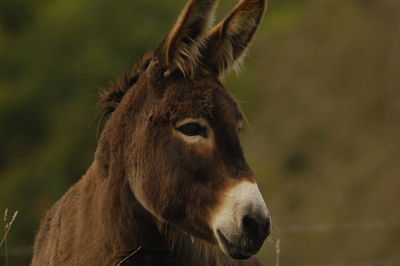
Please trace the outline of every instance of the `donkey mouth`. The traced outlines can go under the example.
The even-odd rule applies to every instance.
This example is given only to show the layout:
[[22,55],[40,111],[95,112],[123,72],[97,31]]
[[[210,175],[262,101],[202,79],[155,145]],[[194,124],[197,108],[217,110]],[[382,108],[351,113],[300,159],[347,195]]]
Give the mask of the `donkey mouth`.
[[217,230],[217,237],[219,241],[218,241],[223,252],[230,256],[231,258],[239,260],[245,260],[250,258],[250,257],[255,254],[250,254],[246,252],[239,250],[239,245],[235,245],[230,242],[224,235],[220,230]]

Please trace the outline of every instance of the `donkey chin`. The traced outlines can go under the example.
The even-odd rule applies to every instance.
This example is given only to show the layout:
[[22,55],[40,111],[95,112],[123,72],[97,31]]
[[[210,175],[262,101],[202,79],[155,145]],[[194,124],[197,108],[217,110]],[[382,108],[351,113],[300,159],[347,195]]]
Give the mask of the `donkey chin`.
[[234,259],[247,259],[254,255],[259,251],[270,232],[270,214],[259,190],[257,184],[245,181],[242,181],[224,192],[222,202],[218,207],[213,217],[212,223],[212,227],[214,234],[219,246],[224,253]]

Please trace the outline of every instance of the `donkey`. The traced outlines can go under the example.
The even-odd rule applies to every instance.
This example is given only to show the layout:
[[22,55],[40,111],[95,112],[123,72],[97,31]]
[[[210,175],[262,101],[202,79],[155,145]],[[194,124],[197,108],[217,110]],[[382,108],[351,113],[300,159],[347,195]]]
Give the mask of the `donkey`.
[[233,67],[244,55],[262,18],[266,5],[265,0],[242,0],[224,20],[211,29],[210,26],[217,0],[191,0],[187,4],[172,29],[158,48],[145,55],[132,73],[126,75],[110,89],[102,93],[101,102],[109,116],[99,140],[94,161],[83,178],[70,188],[62,198],[54,205],[42,222],[35,239],[32,266],[60,265],[262,265],[255,256],[270,233],[270,216],[253,174],[245,160],[239,141],[239,132],[242,126],[243,115],[237,102],[220,81],[224,73]]

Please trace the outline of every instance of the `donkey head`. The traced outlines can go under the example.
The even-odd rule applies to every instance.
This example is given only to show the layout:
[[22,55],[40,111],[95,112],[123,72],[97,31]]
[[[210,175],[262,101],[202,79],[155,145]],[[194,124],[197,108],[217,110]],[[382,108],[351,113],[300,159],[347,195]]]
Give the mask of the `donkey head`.
[[239,141],[239,134],[242,124],[243,116],[238,104],[220,81],[220,77],[242,58],[262,18],[265,8],[265,0],[242,0],[225,20],[210,30],[210,24],[217,0],[191,0],[186,6],[172,30],[159,47],[145,57],[135,73],[114,89],[103,94],[103,102],[114,112],[106,127],[102,137],[109,156],[108,161],[122,161],[114,171],[125,176],[136,199],[158,222],[172,224],[193,236],[218,245],[224,253],[235,259],[249,258],[259,250],[270,231],[269,213],[257,186],[253,173],[246,162]]

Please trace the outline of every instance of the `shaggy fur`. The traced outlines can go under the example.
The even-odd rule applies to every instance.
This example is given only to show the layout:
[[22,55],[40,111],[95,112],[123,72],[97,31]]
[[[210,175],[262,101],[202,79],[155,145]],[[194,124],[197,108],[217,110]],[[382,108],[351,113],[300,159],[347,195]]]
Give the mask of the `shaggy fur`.
[[[201,43],[206,43],[203,52],[215,49],[214,37],[215,31],[204,34],[216,2],[192,0],[187,6],[174,28],[159,48],[145,56],[132,73],[126,75],[109,90],[102,93],[101,102],[106,112],[111,113],[100,138],[94,161],[84,177],[67,191],[65,195],[54,205],[43,220],[34,244],[33,266],[54,265],[118,265],[123,260],[123,265],[261,265],[255,256],[245,261],[233,260],[222,252],[217,245],[210,224],[211,216],[221,203],[222,196],[229,187],[243,180],[255,182],[252,172],[246,162],[239,142],[238,123],[243,117],[238,104],[219,80],[220,74],[228,68],[226,64],[220,69],[215,65],[210,64],[211,57],[197,54]],[[214,148],[210,150],[201,150],[186,143],[176,135],[175,122],[188,117],[206,119],[215,134]],[[241,27],[234,32],[241,31],[247,42],[238,44],[241,50],[247,49],[264,9],[264,1],[242,1],[224,23],[229,25],[235,21],[238,12],[249,15],[255,14],[253,28]],[[179,57],[193,51],[198,58],[196,64],[188,68]],[[235,59],[240,55],[239,51],[228,57]],[[194,42],[182,44],[187,41],[187,37]],[[228,62],[225,58],[214,59]],[[185,74],[191,72],[191,77]]]

